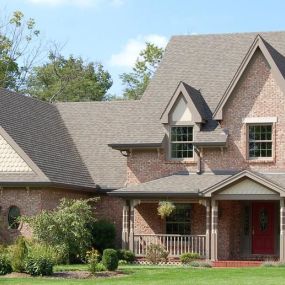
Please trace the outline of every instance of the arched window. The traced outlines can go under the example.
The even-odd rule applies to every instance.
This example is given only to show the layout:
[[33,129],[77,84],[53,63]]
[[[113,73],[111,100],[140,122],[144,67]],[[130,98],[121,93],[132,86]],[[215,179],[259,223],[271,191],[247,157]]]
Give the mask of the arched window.
[[8,217],[8,224],[10,229],[18,229],[20,224],[19,217],[21,216],[20,211],[20,209],[16,206],[12,206],[9,208]]

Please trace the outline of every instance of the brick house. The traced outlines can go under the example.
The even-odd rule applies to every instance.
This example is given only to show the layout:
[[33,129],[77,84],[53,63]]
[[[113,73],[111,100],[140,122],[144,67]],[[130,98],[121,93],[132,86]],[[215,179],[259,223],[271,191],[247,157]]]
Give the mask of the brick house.
[[[118,244],[134,251],[137,256],[144,256],[149,243],[161,243],[174,257],[186,252],[197,252],[206,259],[217,260],[263,258],[273,257],[285,261],[285,102],[285,32],[184,36],[175,36],[170,40],[160,66],[141,100],[129,101],[65,103],[50,104],[22,96],[6,90],[0,90],[0,174],[1,238],[8,241],[20,233],[28,235],[29,231],[24,225],[8,226],[17,214],[32,215],[44,209],[53,209],[62,197],[80,198],[94,196],[102,197],[96,208],[98,218],[107,218],[116,224]],[[176,206],[174,212],[164,220],[156,213],[159,201],[172,201]]]

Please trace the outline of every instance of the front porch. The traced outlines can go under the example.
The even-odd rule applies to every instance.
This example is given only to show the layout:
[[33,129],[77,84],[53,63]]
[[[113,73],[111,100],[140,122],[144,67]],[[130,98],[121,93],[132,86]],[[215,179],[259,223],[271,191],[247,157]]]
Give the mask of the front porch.
[[[125,197],[126,203],[123,210],[123,227],[122,234],[123,248],[133,251],[137,257],[145,257],[150,244],[159,244],[168,252],[170,258],[179,258],[181,254],[190,252],[199,254],[201,258],[212,261],[233,260],[245,260],[249,261],[268,260],[276,260],[285,261],[285,239],[284,235],[285,225],[285,217],[284,194],[283,189],[263,179],[257,181],[256,176],[246,172],[245,175],[235,175],[218,183],[204,191],[197,193],[183,193],[184,198],[177,194],[167,195],[160,193],[147,193],[147,195],[136,192],[128,193],[129,197]],[[163,200],[171,201],[176,205],[176,209],[168,218],[162,219],[157,212],[158,203]],[[153,187],[152,183],[148,183],[148,187]],[[164,185],[159,181],[160,187]],[[184,188],[186,184],[181,184]]]

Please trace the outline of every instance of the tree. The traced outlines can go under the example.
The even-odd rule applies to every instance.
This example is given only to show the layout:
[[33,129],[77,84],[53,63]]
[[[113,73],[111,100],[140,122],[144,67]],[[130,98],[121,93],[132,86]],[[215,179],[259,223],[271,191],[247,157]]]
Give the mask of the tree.
[[91,203],[96,201],[98,199],[74,200],[62,199],[58,207],[52,211],[43,211],[38,215],[31,217],[23,217],[22,220],[30,225],[33,232],[34,237],[40,241],[52,246],[59,247],[66,250],[69,261],[76,260],[77,256],[85,257],[86,250],[92,245],[92,235],[90,225],[95,222],[93,208]]
[[136,62],[135,65],[130,73],[123,73],[120,77],[123,83],[126,87],[124,90],[123,96],[127,99],[136,99],[134,100],[140,99],[144,92],[150,80],[158,66],[161,60],[163,55],[164,49],[158,47],[152,43],[146,42],[146,48],[140,52],[139,57]]
[[107,92],[112,85],[112,80],[110,74],[104,70],[102,64],[91,62],[84,62],[81,57],[76,58],[72,56],[66,58],[62,55],[58,55],[54,52],[51,52],[49,56],[49,62],[41,66],[34,68],[32,73],[28,79],[26,93],[32,96],[40,99],[46,101],[99,101],[107,99]]
[[26,19],[24,15],[21,11],[15,11],[10,18],[1,17],[2,21],[0,24],[0,87],[8,88],[13,90],[18,91],[25,85],[26,79],[36,59],[40,53],[41,43],[36,40],[38,37],[40,32],[36,28],[34,18]]

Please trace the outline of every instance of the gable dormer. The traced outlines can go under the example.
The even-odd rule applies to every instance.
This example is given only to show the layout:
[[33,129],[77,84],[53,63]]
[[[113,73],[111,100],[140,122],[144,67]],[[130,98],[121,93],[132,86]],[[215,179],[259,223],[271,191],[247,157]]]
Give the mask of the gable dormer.
[[175,91],[172,97],[166,107],[161,117],[161,122],[164,124],[174,124],[181,123],[185,124],[190,123],[195,123],[200,124],[204,122],[205,120],[203,113],[203,105],[201,99],[201,95],[199,91],[192,87],[181,81]]

